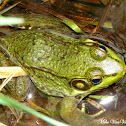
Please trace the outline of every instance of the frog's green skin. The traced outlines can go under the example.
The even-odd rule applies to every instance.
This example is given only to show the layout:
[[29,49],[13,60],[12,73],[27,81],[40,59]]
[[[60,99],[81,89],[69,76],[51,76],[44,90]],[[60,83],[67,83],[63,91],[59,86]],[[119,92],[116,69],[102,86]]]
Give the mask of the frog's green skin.
[[5,52],[1,47],[0,50],[0,67],[13,66],[15,65],[9,58]]
[[[5,88],[2,89],[2,93],[7,94],[5,95],[10,95],[12,97],[18,99],[16,100],[20,100],[24,99],[29,86],[28,79],[28,77],[24,76],[20,76],[22,77],[17,77],[13,78],[9,81],[5,87]],[[0,67],[14,66],[15,65],[10,59],[6,53],[0,48]],[[5,79],[0,79],[0,85],[4,80]]]
[[[28,74],[34,82],[36,87],[41,91],[47,94],[57,96],[73,96],[80,95],[86,96],[91,93],[95,91],[99,90],[108,86],[115,82],[125,74],[125,63],[110,49],[106,47],[106,52],[98,46],[102,45],[89,39],[85,40],[70,38],[63,37],[49,32],[48,30],[44,30],[39,32],[37,31],[31,31],[25,30],[27,31],[18,31],[2,39],[1,44],[7,49],[10,54],[14,59]],[[77,87],[81,89],[77,89],[71,85],[72,82],[87,82],[83,89],[80,87]],[[101,82],[94,85],[91,81],[91,77],[101,76]]]

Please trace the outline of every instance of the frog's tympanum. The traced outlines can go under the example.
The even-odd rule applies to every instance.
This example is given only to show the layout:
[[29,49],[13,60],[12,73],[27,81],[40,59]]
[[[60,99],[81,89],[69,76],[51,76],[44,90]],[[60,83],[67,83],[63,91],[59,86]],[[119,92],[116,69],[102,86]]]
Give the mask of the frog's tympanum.
[[17,63],[20,66],[26,71],[38,89],[46,94],[54,96],[59,96],[63,97],[66,96],[68,97],[80,95],[84,97],[91,93],[101,89],[107,87],[115,82],[125,74],[126,69],[125,64],[119,56],[115,52],[104,45],[90,39],[82,40],[84,39],[78,39],[62,36],[55,31],[54,34],[50,29],[46,29],[38,31],[32,30],[25,30],[15,32],[1,39],[0,44],[7,50],[10,55]]

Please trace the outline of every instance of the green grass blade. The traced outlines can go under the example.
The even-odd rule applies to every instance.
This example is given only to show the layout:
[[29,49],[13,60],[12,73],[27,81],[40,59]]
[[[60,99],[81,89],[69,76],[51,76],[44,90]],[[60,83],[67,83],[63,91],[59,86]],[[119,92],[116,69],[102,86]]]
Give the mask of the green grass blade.
[[21,24],[25,21],[24,20],[23,18],[11,17],[5,17],[1,16],[0,19],[0,26],[5,26],[12,25]]
[[64,23],[76,32],[79,33],[83,33],[84,35],[84,33],[74,22],[67,20],[63,20],[62,22]]
[[56,126],[70,126],[66,124],[55,120],[40,113],[36,111],[35,110],[28,107],[14,100],[13,100],[7,96],[3,95],[5,94],[0,93],[0,104],[5,105],[7,106],[16,108],[24,111],[34,115],[38,117],[47,122]]

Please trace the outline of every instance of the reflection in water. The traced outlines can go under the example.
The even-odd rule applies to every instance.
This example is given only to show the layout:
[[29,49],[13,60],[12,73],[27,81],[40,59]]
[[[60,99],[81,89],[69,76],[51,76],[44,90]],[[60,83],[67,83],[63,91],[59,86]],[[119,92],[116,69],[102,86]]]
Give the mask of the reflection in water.
[[103,99],[100,103],[100,104],[104,105],[109,103],[114,100],[114,96],[108,96],[108,97]]

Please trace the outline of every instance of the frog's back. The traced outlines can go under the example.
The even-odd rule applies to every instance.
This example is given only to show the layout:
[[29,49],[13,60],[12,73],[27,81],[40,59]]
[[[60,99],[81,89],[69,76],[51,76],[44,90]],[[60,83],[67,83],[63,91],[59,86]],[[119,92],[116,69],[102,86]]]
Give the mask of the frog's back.
[[[61,76],[72,76],[72,72],[74,75],[75,71],[77,75],[79,73],[81,72],[82,76],[84,75],[85,71],[85,67],[88,65],[86,61],[88,57],[90,57],[90,55],[89,51],[90,51],[89,47],[83,44],[83,47],[79,45],[79,41],[77,39],[61,37],[62,36],[55,35],[46,31],[40,32],[32,31],[19,32],[21,31],[14,33],[12,38],[8,37],[9,43],[8,49],[12,56],[17,58],[21,65],[22,64],[30,67],[45,68],[50,71],[54,70],[53,71],[54,73]],[[88,59],[91,60],[90,58]],[[78,72],[77,70],[78,67]],[[75,66],[76,64],[76,68]]]

